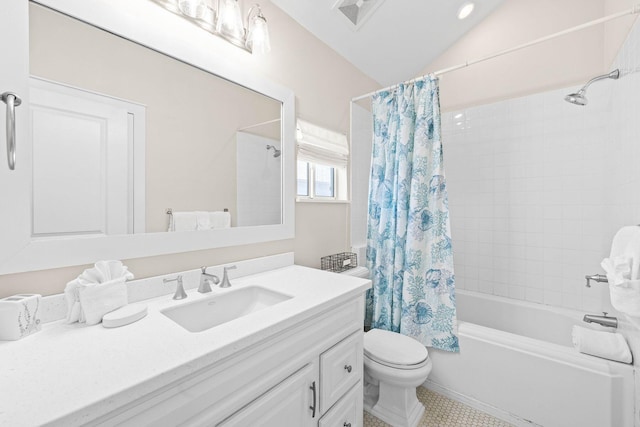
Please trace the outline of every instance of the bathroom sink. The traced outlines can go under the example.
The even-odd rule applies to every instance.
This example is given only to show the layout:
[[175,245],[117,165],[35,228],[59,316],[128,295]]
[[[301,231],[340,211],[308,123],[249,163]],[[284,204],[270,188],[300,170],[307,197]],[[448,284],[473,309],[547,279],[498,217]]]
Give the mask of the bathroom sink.
[[250,286],[219,294],[213,295],[204,299],[161,310],[163,314],[190,332],[200,332],[279,303],[291,299],[291,296],[274,291],[258,286]]

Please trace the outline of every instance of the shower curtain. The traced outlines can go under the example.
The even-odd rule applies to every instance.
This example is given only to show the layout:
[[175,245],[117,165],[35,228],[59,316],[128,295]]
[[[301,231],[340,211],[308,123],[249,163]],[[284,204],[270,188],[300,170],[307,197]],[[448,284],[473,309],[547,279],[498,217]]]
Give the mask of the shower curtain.
[[449,351],[458,351],[453,261],[446,184],[444,175],[442,146],[440,138],[439,81],[433,77],[426,77],[413,83],[401,84],[396,90],[380,92],[373,97],[374,130],[369,197],[367,242],[367,264],[371,272],[373,288],[369,291],[367,305],[367,320],[373,328],[389,330],[413,337],[427,346]]

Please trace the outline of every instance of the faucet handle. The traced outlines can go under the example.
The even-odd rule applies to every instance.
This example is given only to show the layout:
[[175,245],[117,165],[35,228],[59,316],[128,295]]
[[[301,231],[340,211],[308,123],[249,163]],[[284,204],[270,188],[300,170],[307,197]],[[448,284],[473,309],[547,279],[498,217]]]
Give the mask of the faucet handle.
[[172,279],[163,278],[163,283],[167,283],[175,281],[177,282],[176,290],[174,295],[173,298],[175,300],[179,300],[187,298],[187,295],[185,291],[183,286],[182,275],[178,275],[178,276]]
[[607,283],[608,279],[606,275],[599,274],[596,274],[592,275],[585,275],[586,283],[586,287],[591,287],[590,281],[594,281],[600,283]]
[[228,277],[228,270],[236,269],[237,267],[236,265],[232,265],[230,266],[224,266],[223,269],[223,276],[222,283],[218,286],[221,288],[226,288],[231,287],[231,284]]

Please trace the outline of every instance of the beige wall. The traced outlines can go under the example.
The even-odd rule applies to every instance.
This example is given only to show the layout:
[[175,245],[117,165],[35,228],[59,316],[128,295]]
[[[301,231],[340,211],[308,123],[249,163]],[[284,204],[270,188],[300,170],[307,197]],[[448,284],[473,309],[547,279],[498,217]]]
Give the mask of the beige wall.
[[[253,57],[227,44],[221,44],[220,51],[211,55],[222,55],[230,61],[235,61],[251,72],[259,73],[276,82],[290,88],[295,92],[297,115],[314,123],[347,133],[349,121],[349,102],[352,97],[374,90],[378,85],[308,32],[267,0],[260,3],[268,20],[273,52],[263,57]],[[130,260],[123,260],[139,278],[196,268],[201,265],[213,265],[295,250],[297,263],[305,265],[318,266],[320,257],[347,249],[346,235],[348,204],[297,204],[296,221],[297,239],[258,244]],[[74,279],[87,265],[43,271],[0,276],[0,297],[22,292],[57,293],[62,291],[67,281]]]
[[236,224],[236,130],[280,117],[280,103],[272,99],[166,56],[33,3],[30,8],[30,70],[33,75],[145,105],[146,111],[146,232],[167,231],[166,207],[178,211],[213,211],[229,208],[232,218],[232,224]]
[[[600,25],[453,72],[441,76],[441,108],[446,111],[458,110],[470,106],[488,103],[561,87],[583,84],[591,78],[604,72],[609,66],[632,25],[636,17],[626,17],[605,25]],[[480,24],[425,68],[424,74],[476,59],[601,17],[605,15],[631,7],[632,0],[507,0]]]

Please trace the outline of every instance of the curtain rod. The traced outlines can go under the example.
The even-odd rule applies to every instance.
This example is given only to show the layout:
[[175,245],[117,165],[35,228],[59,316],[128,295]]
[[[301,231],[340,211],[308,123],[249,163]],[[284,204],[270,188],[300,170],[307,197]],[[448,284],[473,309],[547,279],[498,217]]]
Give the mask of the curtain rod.
[[246,130],[252,128],[260,126],[277,122],[281,121],[280,117],[276,119],[270,120],[263,122],[247,126],[243,128],[237,130],[238,132]]
[[[476,59],[467,61],[463,63],[436,71],[404,82],[404,84],[409,84],[421,79],[429,75],[438,76],[454,71],[510,53],[556,38],[562,36],[578,31],[625,16],[640,14],[640,4],[636,4],[635,6],[627,10],[610,15],[546,36],[534,40],[520,45],[497,52],[493,54]],[[372,96],[380,92],[398,87],[400,83],[362,95],[358,97],[352,98],[351,102],[355,102]]]

